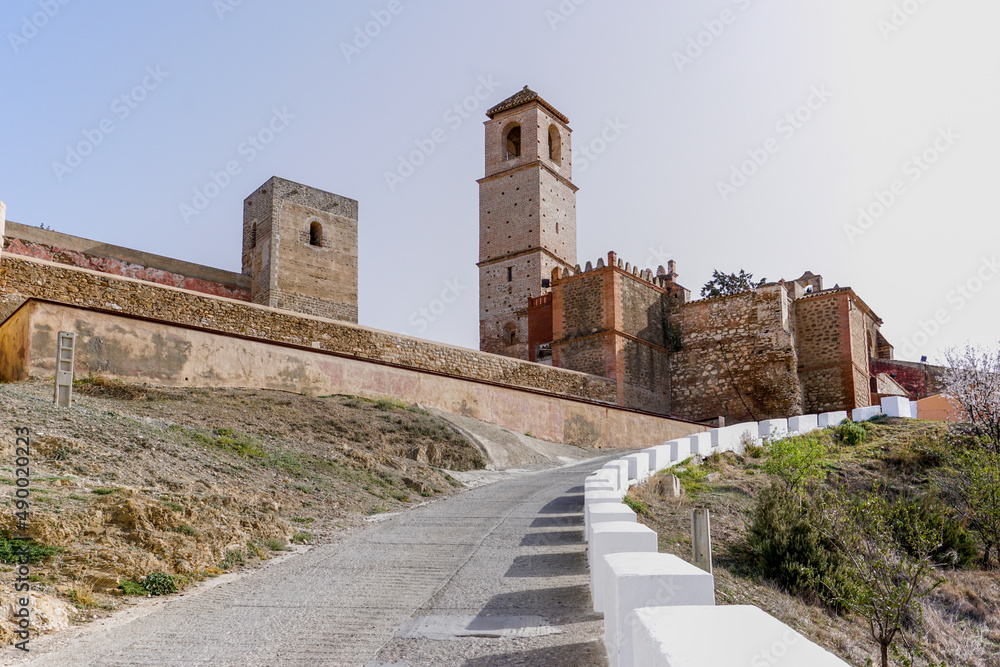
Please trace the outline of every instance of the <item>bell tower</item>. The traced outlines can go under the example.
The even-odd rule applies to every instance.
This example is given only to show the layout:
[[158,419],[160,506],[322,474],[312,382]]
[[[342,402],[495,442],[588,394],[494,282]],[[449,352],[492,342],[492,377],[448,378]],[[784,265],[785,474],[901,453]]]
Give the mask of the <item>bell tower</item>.
[[577,263],[576,232],[576,187],[572,182],[571,131],[568,118],[526,86],[522,90],[488,111],[485,126],[485,177],[478,181],[480,188],[480,249],[478,266],[480,271],[480,350],[528,360],[529,356],[527,311],[528,299],[549,293],[548,280],[554,268],[572,269]]

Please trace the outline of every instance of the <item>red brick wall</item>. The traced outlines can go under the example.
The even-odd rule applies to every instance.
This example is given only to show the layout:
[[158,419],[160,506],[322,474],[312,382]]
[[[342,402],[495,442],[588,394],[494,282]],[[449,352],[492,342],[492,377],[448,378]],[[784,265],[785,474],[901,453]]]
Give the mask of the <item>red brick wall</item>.
[[551,343],[553,339],[553,321],[552,294],[550,293],[538,298],[529,298],[528,315],[528,333],[529,361],[535,362],[537,347],[542,344]]

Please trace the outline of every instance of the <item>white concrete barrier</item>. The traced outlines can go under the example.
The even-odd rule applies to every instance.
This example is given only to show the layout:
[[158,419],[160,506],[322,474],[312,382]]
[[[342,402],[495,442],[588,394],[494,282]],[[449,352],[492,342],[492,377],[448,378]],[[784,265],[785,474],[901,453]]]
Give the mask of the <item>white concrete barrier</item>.
[[818,425],[820,428],[835,427],[848,418],[848,413],[845,411],[833,411],[820,414],[818,420]]
[[616,460],[608,463],[604,464],[603,469],[613,470],[615,474],[615,482],[622,497],[627,492],[628,484],[628,463],[620,460]]
[[632,644],[631,611],[640,608],[649,607],[715,604],[714,579],[712,575],[672,554],[648,553],[619,553],[605,556],[609,574],[606,584],[605,641],[610,667],[641,667],[633,659]]
[[584,481],[584,485],[607,484],[617,487],[617,473],[614,471],[609,469],[602,470],[602,474],[589,476]]
[[650,473],[649,456],[645,451],[628,455],[624,459],[628,462],[629,476],[629,480],[634,480],[638,484],[645,482],[648,478]]
[[919,406],[918,401],[910,401],[910,411],[911,417],[915,419],[919,418],[919,413],[918,408]]
[[588,492],[604,491],[611,492],[617,495],[618,491],[617,486],[612,483],[605,480],[599,480],[601,481],[585,482],[584,489],[585,496]]
[[650,472],[654,474],[670,466],[671,462],[670,455],[670,447],[665,445],[659,445],[643,450],[650,455]]
[[708,432],[703,432],[688,436],[689,446],[689,450],[692,455],[698,455],[704,457],[709,456],[712,452],[712,435]]
[[633,552],[642,553],[656,553],[658,548],[658,534],[643,524],[622,522],[608,522],[593,526],[589,546],[591,586],[595,612],[605,612],[604,593],[606,589],[605,583],[608,577],[607,564],[603,557],[615,553]]
[[792,417],[788,419],[788,429],[791,434],[803,434],[818,429],[818,415],[812,414]]
[[691,455],[690,448],[690,439],[686,437],[669,441],[663,444],[670,448],[670,458],[672,464],[678,464],[682,462]]
[[884,414],[891,417],[911,418],[910,407],[910,402],[907,397],[893,396],[881,397],[881,409]]
[[769,438],[776,439],[786,437],[789,433],[789,424],[787,419],[770,419],[758,422],[758,435],[762,438]]
[[715,606],[659,607],[638,609],[633,612],[633,665],[645,667],[767,667],[785,665],[789,667],[849,667],[847,663],[808,640],[755,606]]
[[585,538],[589,533],[589,518],[590,506],[596,504],[621,504],[621,496],[619,492],[615,491],[589,491],[585,490],[584,503],[584,513],[585,523],[584,532]]
[[882,410],[880,406],[872,406],[870,407],[857,408],[852,411],[851,418],[853,422],[861,422],[882,414]]
[[745,433],[749,440],[756,444],[760,444],[759,431],[759,427],[757,422],[746,422],[713,430],[713,447],[721,452],[728,451],[742,452],[744,448],[743,443]]
[[[611,504],[600,503],[589,506],[587,510],[589,513],[589,529],[592,530],[595,525],[616,521],[632,523],[637,523],[637,517],[634,511],[629,507],[623,503]],[[589,542],[590,537],[589,533],[585,532],[585,539]]]

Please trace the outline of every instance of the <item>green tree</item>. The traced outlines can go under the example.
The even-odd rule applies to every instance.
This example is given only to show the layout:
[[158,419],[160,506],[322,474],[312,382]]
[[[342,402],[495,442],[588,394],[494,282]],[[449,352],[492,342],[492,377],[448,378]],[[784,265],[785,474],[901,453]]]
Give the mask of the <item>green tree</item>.
[[991,450],[971,448],[959,454],[949,481],[950,490],[957,500],[962,509],[969,526],[980,538],[984,547],[982,562],[984,568],[991,568],[991,554],[995,551],[1000,562],[1000,455]]
[[941,545],[940,533],[926,526],[921,526],[907,535],[913,555],[899,548],[894,535],[893,507],[880,486],[871,491],[852,498],[842,493],[833,494],[827,499],[821,531],[829,540],[846,563],[848,576],[841,579],[829,578],[824,582],[833,600],[866,620],[871,638],[879,647],[882,667],[888,667],[889,651],[907,627],[919,627],[922,621],[922,610],[919,601],[942,582],[931,577],[935,570],[931,556]]
[[741,268],[738,274],[723,274],[717,270],[713,270],[713,277],[701,288],[701,297],[715,297],[731,295],[751,291],[765,284],[766,278],[755,282],[752,273],[747,273]]
[[747,530],[744,543],[735,550],[741,560],[751,567],[755,573],[778,583],[793,595],[812,595],[825,599],[824,581],[842,578],[843,560],[817,527],[820,521],[817,515],[817,507],[812,503],[804,504],[784,484],[774,482],[757,496],[754,506],[748,513]]
[[782,480],[790,491],[800,495],[805,486],[812,480],[825,478],[823,466],[827,453],[819,432],[788,437],[771,442],[767,448],[767,459],[763,467],[767,473]]

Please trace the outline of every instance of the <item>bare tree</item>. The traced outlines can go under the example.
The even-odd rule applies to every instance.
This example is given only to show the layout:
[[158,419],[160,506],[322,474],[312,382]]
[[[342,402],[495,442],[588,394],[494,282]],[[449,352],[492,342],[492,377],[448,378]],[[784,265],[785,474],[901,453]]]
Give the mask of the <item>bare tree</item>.
[[946,352],[945,357],[949,368],[946,374],[946,393],[957,401],[961,409],[977,435],[985,439],[993,453],[1000,454],[1000,343],[995,350],[982,349],[969,345],[962,349],[952,348]]
[[882,667],[888,667],[889,652],[909,623],[920,624],[923,610],[918,602],[938,585],[930,576],[935,570],[930,556],[941,544],[941,536],[928,529],[916,529],[910,538],[917,557],[902,552],[894,538],[891,507],[882,487],[874,490],[854,498],[841,493],[832,495],[826,503],[821,531],[832,543],[848,565],[848,577],[841,579],[831,578],[823,583],[831,593],[831,599],[863,618],[868,624],[870,636],[879,647]]

